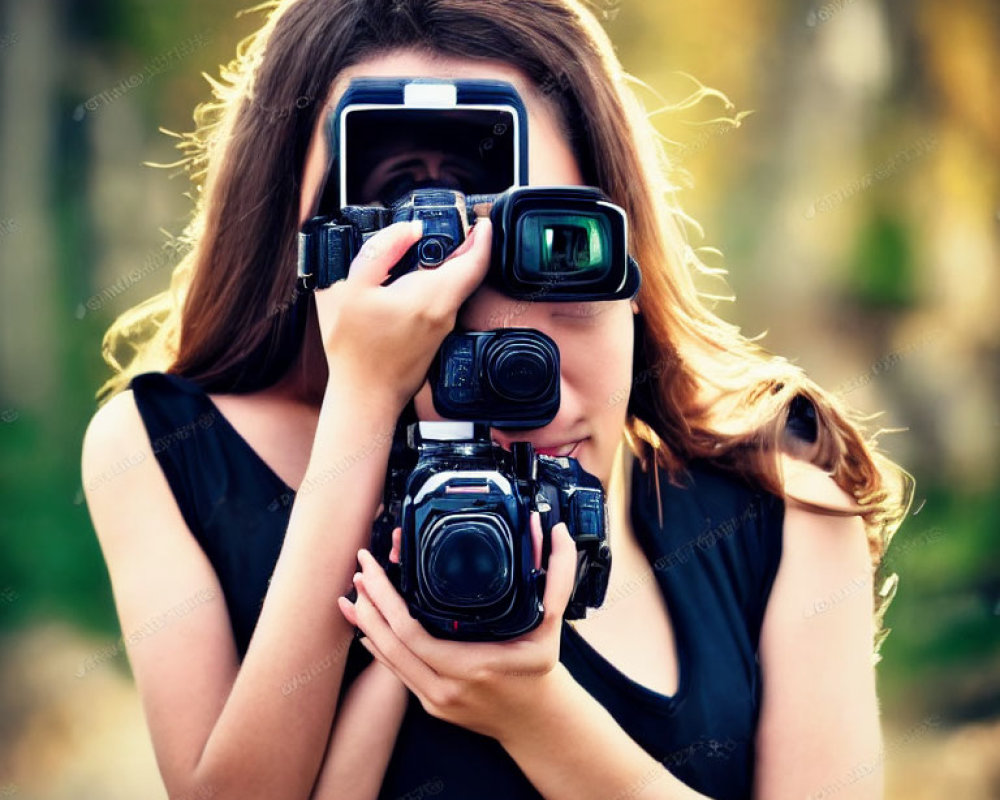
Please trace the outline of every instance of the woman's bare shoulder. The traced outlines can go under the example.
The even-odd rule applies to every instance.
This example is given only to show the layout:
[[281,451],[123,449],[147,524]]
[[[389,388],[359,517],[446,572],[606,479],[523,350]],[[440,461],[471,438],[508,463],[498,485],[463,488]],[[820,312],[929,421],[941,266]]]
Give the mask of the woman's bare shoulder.
[[143,448],[151,452],[151,448],[132,390],[125,390],[115,395],[96,411],[89,423],[83,438],[83,472],[86,479],[88,470],[99,468],[101,464],[109,460],[114,461],[113,457],[127,452],[133,454]]
[[861,507],[854,497],[837,485],[830,474],[813,464],[788,455],[782,455],[781,462],[784,483],[785,499],[818,513],[853,516],[861,513]]

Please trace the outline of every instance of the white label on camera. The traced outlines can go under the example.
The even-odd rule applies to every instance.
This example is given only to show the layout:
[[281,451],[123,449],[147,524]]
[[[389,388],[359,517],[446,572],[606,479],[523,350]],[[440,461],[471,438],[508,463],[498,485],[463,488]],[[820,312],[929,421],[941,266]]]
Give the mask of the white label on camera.
[[404,86],[404,105],[423,108],[454,108],[457,104],[457,87],[450,83],[409,83]]

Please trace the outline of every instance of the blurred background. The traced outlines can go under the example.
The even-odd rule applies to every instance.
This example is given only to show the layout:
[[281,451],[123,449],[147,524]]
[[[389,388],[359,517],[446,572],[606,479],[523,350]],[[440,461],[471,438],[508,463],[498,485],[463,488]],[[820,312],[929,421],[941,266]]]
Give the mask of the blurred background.
[[[594,0],[591,5],[609,32],[626,69],[643,83],[638,93],[688,176],[680,201],[704,229],[690,238],[709,266],[726,266],[738,303],[719,303],[718,312],[796,363],[866,413],[884,412],[874,424],[903,431],[882,437],[883,448],[913,473],[917,484],[913,513],[897,535],[886,559],[901,578],[878,671],[890,798],[1000,798],[1000,560],[996,541],[1000,524],[1000,360],[1000,258],[1000,5],[993,0],[745,0]],[[120,639],[108,579],[83,499],[79,470],[80,443],[106,370],[100,356],[101,335],[118,313],[166,287],[177,255],[163,248],[166,232],[179,234],[191,209],[184,177],[142,163],[174,161],[173,140],[157,129],[191,130],[193,105],[209,96],[205,79],[263,19],[258,13],[236,17],[244,2],[180,0],[0,0],[0,509],[0,797],[111,800],[164,797]],[[713,89],[692,106],[700,84]]]

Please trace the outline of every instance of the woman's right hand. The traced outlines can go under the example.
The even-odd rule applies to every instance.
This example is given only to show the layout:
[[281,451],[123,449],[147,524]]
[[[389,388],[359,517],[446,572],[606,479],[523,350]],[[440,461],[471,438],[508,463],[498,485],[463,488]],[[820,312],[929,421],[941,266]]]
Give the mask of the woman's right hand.
[[459,307],[483,281],[489,265],[492,233],[489,218],[479,218],[465,241],[451,257],[437,268],[413,270],[386,286],[381,285],[391,269],[422,236],[422,224],[414,222],[396,223],[382,230],[366,242],[350,266],[348,277],[315,294],[319,322],[329,369],[329,382],[351,381],[359,388],[376,392],[388,392],[400,410],[421,387],[434,356],[446,335],[453,329]]

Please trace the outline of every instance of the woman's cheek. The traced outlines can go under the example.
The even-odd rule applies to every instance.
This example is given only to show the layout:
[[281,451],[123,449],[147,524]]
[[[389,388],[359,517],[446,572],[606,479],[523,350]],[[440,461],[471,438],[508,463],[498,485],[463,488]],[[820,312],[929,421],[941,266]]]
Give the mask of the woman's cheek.
[[418,420],[425,421],[441,421],[445,419],[438,413],[434,407],[430,382],[426,380],[413,399],[415,412]]
[[[596,412],[617,406],[623,399],[627,400],[632,381],[632,360],[631,331],[625,336],[624,331],[605,329],[592,336],[580,337],[561,346],[564,376],[578,385],[580,391],[588,397],[588,405]],[[563,337],[564,341],[570,337]]]

